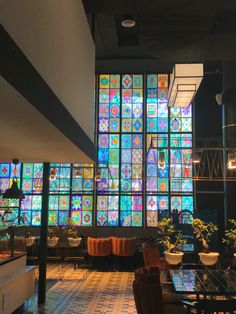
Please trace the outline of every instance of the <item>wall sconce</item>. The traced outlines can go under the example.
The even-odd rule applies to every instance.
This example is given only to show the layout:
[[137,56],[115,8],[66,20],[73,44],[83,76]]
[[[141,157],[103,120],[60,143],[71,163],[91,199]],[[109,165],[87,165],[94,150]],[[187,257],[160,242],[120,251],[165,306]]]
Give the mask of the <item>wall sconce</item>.
[[173,71],[171,76],[169,89],[168,94],[168,105],[171,107],[188,107],[196,93],[202,80],[203,76],[203,64],[175,64]]
[[236,152],[231,152],[229,153],[228,154],[228,159],[227,168],[231,170],[236,169]]

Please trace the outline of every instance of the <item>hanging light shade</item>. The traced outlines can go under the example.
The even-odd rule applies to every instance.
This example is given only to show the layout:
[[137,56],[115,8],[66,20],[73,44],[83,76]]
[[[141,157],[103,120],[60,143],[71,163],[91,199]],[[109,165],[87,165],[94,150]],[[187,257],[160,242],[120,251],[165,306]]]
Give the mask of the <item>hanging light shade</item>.
[[188,107],[196,93],[202,80],[203,76],[203,64],[175,64],[172,75],[170,80],[170,84],[168,94],[168,105],[171,107]]
[[18,180],[14,179],[13,180],[11,187],[7,189],[4,193],[2,197],[5,199],[24,199],[25,197],[22,190],[19,189],[17,185],[17,181]]
[[232,153],[228,153],[228,159],[227,168],[230,169],[236,169],[236,152],[230,152]]

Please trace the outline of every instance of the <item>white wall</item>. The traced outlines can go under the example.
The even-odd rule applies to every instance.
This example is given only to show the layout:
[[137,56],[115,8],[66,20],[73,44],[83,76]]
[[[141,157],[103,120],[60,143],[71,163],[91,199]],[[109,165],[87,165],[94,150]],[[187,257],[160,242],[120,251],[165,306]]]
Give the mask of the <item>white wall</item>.
[[0,21],[4,27],[30,61],[72,115],[92,140],[94,131],[94,84],[95,62],[95,49],[81,0],[0,0]]

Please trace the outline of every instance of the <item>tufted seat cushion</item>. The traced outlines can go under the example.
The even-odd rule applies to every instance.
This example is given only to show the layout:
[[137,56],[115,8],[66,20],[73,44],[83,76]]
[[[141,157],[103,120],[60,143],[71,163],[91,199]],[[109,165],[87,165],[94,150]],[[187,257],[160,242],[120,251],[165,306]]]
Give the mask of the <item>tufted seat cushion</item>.
[[121,238],[113,237],[112,240],[112,251],[113,255],[120,256],[132,256],[135,254],[136,248],[136,238]]
[[112,243],[111,238],[94,238],[88,237],[87,242],[87,244],[88,254],[92,256],[107,256],[111,254],[112,250]]

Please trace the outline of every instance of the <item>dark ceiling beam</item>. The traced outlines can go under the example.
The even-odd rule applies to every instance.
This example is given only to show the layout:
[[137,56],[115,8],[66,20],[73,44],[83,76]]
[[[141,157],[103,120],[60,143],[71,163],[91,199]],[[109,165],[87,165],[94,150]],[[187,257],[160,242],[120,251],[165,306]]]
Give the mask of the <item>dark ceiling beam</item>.
[[152,58],[130,58],[132,59],[124,58],[125,59],[119,58],[110,58],[105,59],[96,59],[96,65],[95,67],[96,73],[127,73],[128,70],[131,73],[168,73],[172,72],[173,67],[174,63],[172,62],[166,62],[164,63],[159,61]]
[[[216,0],[178,0],[178,4],[175,0],[134,0],[108,0],[83,0],[83,3],[86,13],[105,14],[125,14],[129,13],[145,15],[168,14],[176,13],[180,14],[187,13],[192,14],[196,12],[203,14],[206,14],[216,10],[224,8],[224,4],[221,3],[228,1]],[[234,1],[230,1],[230,4],[226,5],[226,8],[231,9],[235,8],[235,4]]]
[[[103,59],[105,58],[100,58],[96,60],[96,73],[127,73],[127,69],[133,73],[171,73],[173,69],[175,63],[174,61],[170,62],[164,62],[151,58],[133,58],[129,59],[125,58],[111,58]],[[222,62],[205,62],[204,65],[204,75],[221,75]]]
[[0,24],[0,40],[1,44],[0,55],[0,73],[7,82],[11,85],[26,99],[67,138],[90,158],[96,162],[96,149],[94,144],[78,123],[67,110],[56,95],[40,75],[20,49],[3,27]]

